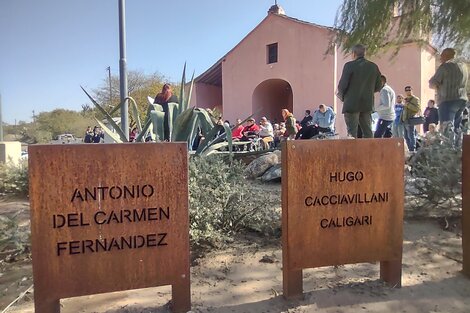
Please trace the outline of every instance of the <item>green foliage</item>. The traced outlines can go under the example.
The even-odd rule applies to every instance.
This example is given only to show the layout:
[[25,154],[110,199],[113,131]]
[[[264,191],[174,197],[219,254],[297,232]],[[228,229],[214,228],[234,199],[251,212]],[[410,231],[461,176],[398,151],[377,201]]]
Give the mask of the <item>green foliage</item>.
[[23,197],[27,196],[29,191],[28,176],[28,165],[26,160],[22,160],[18,165],[14,165],[11,163],[0,163],[0,196],[19,196]]
[[[194,72],[190,83],[186,85],[186,63],[184,66],[180,88],[180,103],[168,103],[168,123],[171,136],[169,140],[173,142],[180,141],[186,141],[190,150],[193,142],[198,134],[204,137],[201,147],[196,153],[202,153],[213,144],[218,143],[226,137],[228,140],[226,145],[229,151],[232,151],[231,129],[225,126],[215,127],[216,118],[212,115],[211,111],[199,108],[189,108],[190,99],[194,83]],[[160,141],[164,139],[164,131],[163,127],[164,119],[163,107],[158,104],[154,104],[154,99],[149,96],[145,96],[148,103],[145,118],[141,118],[139,114],[139,109],[135,100],[131,97],[126,98],[130,104],[131,108],[130,112],[135,124],[139,129],[140,133],[134,141],[140,142],[144,141],[150,132],[153,140]],[[96,100],[82,87],[83,90],[97,109],[107,120],[112,129],[97,121],[105,132],[117,143],[126,142],[125,134],[113,119],[113,114],[119,111],[109,105],[107,110],[105,105],[101,104]],[[226,132],[222,135],[218,134],[222,128]]]
[[89,126],[94,125],[94,121],[89,116],[81,114],[80,112],[63,109],[57,109],[50,112],[40,112],[35,118],[33,122],[19,125],[15,127],[16,134],[18,134],[23,142],[36,143],[46,143],[50,141],[60,134],[67,133],[73,134],[76,137],[83,137],[86,127]]
[[[206,157],[195,156],[190,159],[189,170],[190,233],[191,241],[194,246],[215,246],[231,240],[237,235],[246,232],[255,232],[263,236],[278,236],[280,232],[280,197],[271,198],[266,195],[263,188],[259,187],[256,182],[246,180],[243,174],[246,165],[240,162],[225,163],[222,157],[215,155]],[[25,162],[16,167],[9,165],[0,165],[0,195],[21,196],[26,196],[28,192],[28,176],[27,163]],[[16,249],[27,246],[28,240],[19,240],[18,236],[28,234],[19,234],[17,226],[14,219],[0,219],[0,245],[9,246],[14,242]]]
[[[157,94],[162,88],[163,84],[167,82],[167,79],[162,75],[158,73],[146,74],[141,71],[131,71],[128,72],[128,88],[129,96],[136,100],[139,113],[145,117],[147,106],[147,96]],[[111,75],[111,94],[110,91],[110,85],[108,76],[104,79],[102,83],[98,88],[93,90],[92,97],[99,103],[109,112],[114,112],[110,115],[116,117],[120,106],[120,88],[119,75]],[[101,112],[95,112],[98,119],[103,119],[104,117]]]
[[241,162],[225,163],[222,158],[217,156],[201,157],[196,156],[190,160],[189,168],[190,216],[190,237],[193,245],[216,245],[244,231],[255,231],[262,235],[271,235],[279,233],[280,225],[280,212],[279,207],[280,199],[271,200],[262,192],[253,187],[254,182],[246,180],[243,174],[244,166]]
[[114,132],[110,130],[107,126],[102,123],[99,119],[95,118],[96,121],[105,132],[112,138],[117,142],[123,142],[127,141],[126,135],[125,134],[121,129],[117,123],[115,122],[110,113],[107,112],[105,108],[101,105],[82,87],[81,88],[92,102],[101,114],[106,117],[107,120],[109,124],[113,127],[114,131]]
[[412,204],[416,207],[423,209],[432,209],[441,208],[450,210],[461,207],[461,192],[462,178],[461,161],[462,149],[453,145],[451,140],[444,136],[439,136],[439,138],[431,144],[423,145],[417,152],[408,162],[411,168],[412,175],[410,193],[420,200]]
[[46,143],[52,140],[53,136],[51,132],[40,129],[40,126],[34,123],[31,123],[31,124],[22,128],[21,132],[20,141],[23,142],[35,144],[36,143]]
[[375,54],[384,49],[392,47],[398,48],[402,43],[412,40],[427,42],[429,33],[433,36],[434,43],[439,46],[449,45],[457,47],[466,52],[470,52],[470,13],[470,1],[465,0],[360,0],[344,0],[337,13],[335,27],[339,29],[335,41],[348,51],[354,45],[360,43],[368,46],[368,54]]
[[87,126],[92,125],[90,119],[86,119],[78,112],[70,110],[61,109],[57,109],[50,112],[43,112],[38,115],[35,120],[37,124],[38,123],[41,130],[50,132],[54,138],[55,137],[60,134],[66,133],[70,133],[76,135],[74,136],[82,137],[85,130]]
[[20,227],[20,223],[19,218],[22,212],[21,211],[11,216],[0,215],[0,261],[5,261],[14,260],[17,256],[29,251],[30,243],[30,237],[29,226],[28,229],[24,229],[24,227]]

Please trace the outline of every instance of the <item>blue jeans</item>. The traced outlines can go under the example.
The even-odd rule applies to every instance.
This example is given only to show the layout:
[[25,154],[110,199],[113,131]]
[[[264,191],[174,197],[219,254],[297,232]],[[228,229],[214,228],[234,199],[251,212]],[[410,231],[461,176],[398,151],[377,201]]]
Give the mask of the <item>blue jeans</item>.
[[454,142],[457,145],[459,145],[461,123],[462,119],[462,114],[466,104],[466,100],[453,100],[449,101],[445,101],[441,102],[438,108],[439,116],[439,121],[441,125],[441,132]]
[[391,125],[393,121],[389,121],[381,119],[379,119],[377,123],[377,128],[374,134],[374,138],[391,138],[392,136]]
[[404,124],[401,122],[397,122],[399,123],[394,122],[392,125],[392,133],[393,137],[398,138],[404,138]]
[[454,132],[457,132],[460,127],[462,117],[462,113],[466,105],[466,100],[453,100],[451,101],[447,101],[441,102],[438,108],[439,116],[439,122],[441,123],[445,122],[449,122],[450,126]]
[[416,140],[415,125],[411,125],[406,122],[404,124],[404,137],[408,147],[408,149],[410,152],[415,151],[416,147]]

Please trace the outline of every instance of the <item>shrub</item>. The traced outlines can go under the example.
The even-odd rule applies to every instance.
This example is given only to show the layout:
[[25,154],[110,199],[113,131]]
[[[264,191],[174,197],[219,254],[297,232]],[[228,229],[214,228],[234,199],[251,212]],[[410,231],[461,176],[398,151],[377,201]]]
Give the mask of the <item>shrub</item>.
[[[243,172],[246,166],[238,160],[228,164],[219,156],[202,157],[196,156],[191,159],[189,166],[190,235],[193,246],[214,246],[232,240],[234,236],[243,232],[255,232],[263,236],[280,235],[280,198],[270,198],[259,185],[256,181],[249,181],[244,177]],[[0,195],[17,196],[26,196],[28,192],[28,173],[27,162],[23,162],[17,166],[0,164]]]
[[20,226],[20,216],[23,211],[19,211],[12,216],[0,215],[0,261],[13,261],[19,256],[29,252],[30,246],[30,235],[29,226]]
[[190,237],[193,245],[214,245],[230,239],[235,235],[243,231],[254,231],[264,235],[274,235],[280,228],[280,212],[279,207],[280,199],[270,200],[264,193],[259,191],[253,186],[256,182],[246,180],[243,175],[244,165],[238,161],[227,164],[220,156],[196,157],[191,159],[189,167],[190,219]]
[[450,139],[444,136],[440,136],[434,143],[422,146],[415,155],[409,162],[411,169],[412,178],[410,181],[409,193],[416,197],[419,201],[412,203],[414,207],[427,210],[438,209],[443,209],[447,211],[442,213],[448,214],[450,210],[461,208],[461,188],[462,182],[461,159],[462,151],[461,147],[455,147]]
[[17,196],[24,197],[28,195],[29,188],[28,177],[28,165],[26,160],[22,160],[18,165],[14,165],[10,163],[0,163],[0,196]]

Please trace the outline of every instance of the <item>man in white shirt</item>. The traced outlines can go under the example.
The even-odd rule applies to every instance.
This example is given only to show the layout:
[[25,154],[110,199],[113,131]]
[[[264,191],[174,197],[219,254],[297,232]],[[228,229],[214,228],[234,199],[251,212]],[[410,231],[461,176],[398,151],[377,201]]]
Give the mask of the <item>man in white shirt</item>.
[[387,80],[385,76],[381,75],[382,88],[380,91],[380,100],[379,104],[374,107],[379,117],[376,130],[374,134],[374,138],[388,138],[392,137],[391,126],[395,118],[395,110],[394,106],[395,102],[395,93],[393,89],[387,84]]
[[259,135],[261,139],[262,148],[264,149],[268,149],[274,142],[274,132],[272,124],[268,121],[266,117],[262,117],[260,121],[260,130]]
[[266,117],[262,117],[260,121],[260,130],[259,135],[261,138],[268,137],[273,137],[273,128],[272,124],[268,121]]

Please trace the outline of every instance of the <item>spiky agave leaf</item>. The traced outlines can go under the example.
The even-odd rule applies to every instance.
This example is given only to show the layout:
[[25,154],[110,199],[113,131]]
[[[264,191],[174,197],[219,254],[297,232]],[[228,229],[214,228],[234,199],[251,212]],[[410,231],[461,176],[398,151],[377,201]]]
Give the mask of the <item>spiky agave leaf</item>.
[[[227,125],[225,123],[221,125],[217,125],[212,128],[205,137],[205,139],[199,146],[195,154],[200,154],[204,155],[204,152],[212,146],[221,143],[222,140],[227,139],[227,146],[229,147],[229,151],[232,152],[233,150],[232,131],[237,127],[245,122],[255,114],[255,113],[244,119],[241,123],[236,125],[231,128]],[[217,135],[223,128],[226,131],[218,136]],[[233,158],[232,154],[230,154],[230,158]],[[256,114],[260,111],[258,110]]]
[[172,141],[186,141],[191,140],[191,135],[194,129],[197,125],[197,120],[198,116],[194,109],[186,110],[176,118],[173,127],[172,137]]
[[178,103],[168,103],[168,123],[170,135],[169,136],[171,139],[171,135],[173,131],[174,125],[175,122],[178,115],[179,105]]
[[109,113],[110,116],[111,114],[111,116],[119,110],[121,109],[121,105],[118,105],[114,107]]
[[204,139],[200,144],[197,150],[196,149],[196,154],[202,154],[211,144],[215,143],[218,138],[217,134],[222,130],[225,128],[221,125],[215,125],[206,135]]
[[121,142],[128,142],[127,137],[119,126],[114,120],[110,114],[92,97],[89,94],[82,86],[80,86],[81,88],[92,102],[98,109],[106,118],[109,123],[114,129],[119,136],[121,140]]
[[176,103],[170,103],[168,104],[169,108],[169,111],[172,112],[172,115],[170,115],[169,119],[172,123],[174,127],[174,125],[178,116],[179,116],[179,112],[180,104]]
[[95,117],[95,119],[100,126],[107,135],[112,138],[114,142],[119,143],[127,142],[127,138],[124,142],[122,139],[119,135],[111,130],[103,123],[97,119]]
[[149,96],[147,96],[147,99],[149,103],[149,105],[153,105],[154,103],[154,98],[153,98]]
[[208,132],[210,132],[214,126],[213,118],[212,117],[207,110],[203,109],[195,109],[195,112],[197,112],[199,125],[201,128],[202,133],[204,137],[205,137]]
[[[208,156],[212,154],[217,152],[218,149],[229,146],[228,142],[218,142],[220,143],[213,144],[208,147],[199,155],[204,156]],[[232,155],[233,154],[230,154],[230,158]]]
[[186,101],[180,100],[180,103],[181,101],[183,108],[182,106],[182,111],[183,111],[189,108],[190,101],[192,96],[192,93],[194,85],[194,79],[195,73],[193,70],[193,72],[190,83],[189,87],[188,96],[184,100]]
[[232,130],[229,125],[228,125],[224,123],[223,122],[223,126],[225,130],[226,139],[227,141],[228,147],[230,154],[230,159],[231,161],[233,156],[232,153],[233,150],[232,145]]
[[[186,63],[185,61],[184,65],[182,77],[181,82],[180,93],[179,102],[183,104],[184,102],[185,96],[185,92],[184,87],[186,83]],[[185,105],[182,105],[179,110],[179,114],[180,114],[185,111],[184,110],[183,107]]]
[[[233,150],[232,131],[229,125],[225,124],[222,125],[225,131],[224,133],[220,135],[216,138],[210,143],[208,143],[207,149],[206,147],[200,155],[207,156],[217,152],[218,149],[225,147],[227,147],[229,152],[229,160],[232,161],[233,159]],[[220,142],[218,142],[224,139],[226,139],[226,141]]]
[[163,125],[164,117],[165,113],[163,112],[152,110],[150,113],[150,117],[152,121],[154,134],[158,137],[157,141],[163,141],[164,139],[164,132]]
[[146,136],[146,135],[150,129],[150,128],[152,124],[152,120],[150,116],[151,115],[149,115],[142,129],[139,134],[136,138],[135,141],[138,142],[142,142],[145,140]]
[[142,125],[138,110],[137,105],[135,101],[132,97],[128,97],[125,99],[128,99],[131,103],[131,107],[132,117],[134,120],[136,124],[136,126],[140,133],[141,131],[142,133]]

